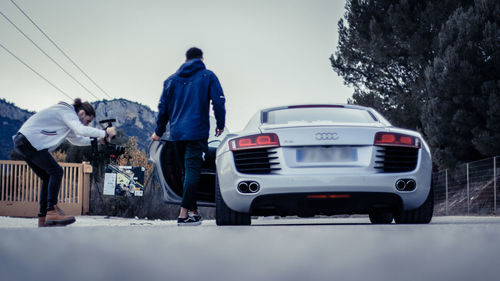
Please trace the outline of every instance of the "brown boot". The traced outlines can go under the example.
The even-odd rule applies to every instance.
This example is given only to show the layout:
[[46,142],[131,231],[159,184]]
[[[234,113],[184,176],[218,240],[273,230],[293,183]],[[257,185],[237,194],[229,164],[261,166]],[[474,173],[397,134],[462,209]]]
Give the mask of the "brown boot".
[[45,227],[62,226],[66,226],[64,225],[58,224],[48,225],[45,223],[46,219],[46,217],[39,217],[38,220],[38,227]]
[[45,220],[45,225],[49,226],[60,225],[62,226],[71,224],[75,222],[76,221],[74,217],[72,216],[66,216],[60,208],[56,205],[54,205],[54,210],[52,210],[48,211]]
[[46,217],[38,217],[38,227],[46,227],[45,221]]

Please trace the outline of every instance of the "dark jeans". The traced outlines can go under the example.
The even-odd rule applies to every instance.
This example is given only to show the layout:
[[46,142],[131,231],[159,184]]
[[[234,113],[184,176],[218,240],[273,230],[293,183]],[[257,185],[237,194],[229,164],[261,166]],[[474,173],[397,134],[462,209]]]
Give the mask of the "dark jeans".
[[34,148],[24,135],[18,133],[14,139],[14,149],[27,163],[35,173],[42,181],[39,200],[40,208],[39,216],[45,216],[48,210],[52,210],[57,203],[60,188],[63,175],[63,169],[46,149],[38,151]]
[[200,174],[203,160],[202,157],[203,152],[207,150],[207,140],[203,139],[204,140],[188,141],[176,141],[175,144],[176,149],[179,154],[181,160],[183,155],[184,163],[183,195],[182,199],[181,206],[189,210],[197,210],[197,190],[200,180]]

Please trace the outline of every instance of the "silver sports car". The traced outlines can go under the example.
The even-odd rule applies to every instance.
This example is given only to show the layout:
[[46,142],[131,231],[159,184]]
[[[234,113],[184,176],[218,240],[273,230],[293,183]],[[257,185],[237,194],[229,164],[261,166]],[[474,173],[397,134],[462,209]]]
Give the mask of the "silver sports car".
[[[199,199],[201,204],[216,205],[216,224],[221,225],[250,225],[252,216],[290,216],[311,217],[317,215],[356,214],[368,214],[372,223],[391,223],[394,219],[396,223],[429,223],[433,213],[433,194],[431,186],[432,162],[428,146],[418,132],[394,127],[376,111],[370,108],[352,105],[294,105],[260,110],[252,117],[243,131],[226,135],[223,140],[214,142],[218,145],[215,156],[213,146],[209,162],[215,158],[216,173],[211,172],[212,163],[205,163],[207,169],[202,177],[204,183],[200,186]],[[171,192],[168,202],[180,202],[181,189],[173,192],[163,174],[159,176],[164,178],[163,183],[166,193]],[[165,142],[156,146],[156,151],[162,151],[158,147],[169,143]]]

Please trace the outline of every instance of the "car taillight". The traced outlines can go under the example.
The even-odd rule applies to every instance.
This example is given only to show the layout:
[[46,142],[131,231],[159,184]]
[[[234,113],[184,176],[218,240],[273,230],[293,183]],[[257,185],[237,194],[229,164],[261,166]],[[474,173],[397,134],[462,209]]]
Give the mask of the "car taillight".
[[400,146],[408,147],[421,148],[421,142],[419,138],[412,136],[403,134],[387,132],[379,132],[375,134],[374,145]]
[[264,134],[252,135],[233,139],[229,141],[229,147],[231,151],[247,149],[259,148],[276,147],[280,147],[279,139],[277,135],[273,133],[268,133]]

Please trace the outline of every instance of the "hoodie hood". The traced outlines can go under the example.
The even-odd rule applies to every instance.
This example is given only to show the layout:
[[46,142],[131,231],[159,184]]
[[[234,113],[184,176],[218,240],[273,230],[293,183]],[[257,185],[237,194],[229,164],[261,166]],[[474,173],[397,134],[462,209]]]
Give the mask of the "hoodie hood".
[[207,68],[205,66],[201,59],[194,59],[186,62],[181,66],[177,72],[177,76],[187,78],[192,76],[199,71]]

